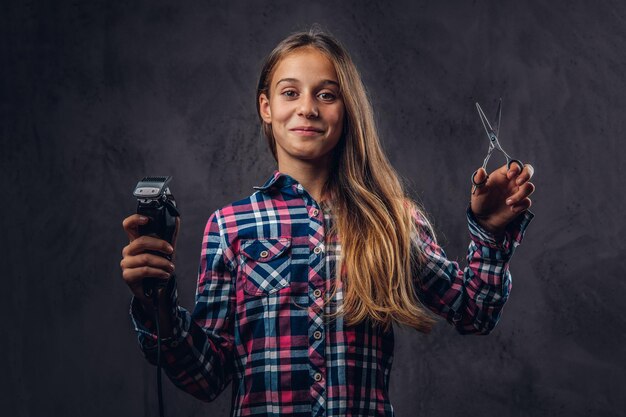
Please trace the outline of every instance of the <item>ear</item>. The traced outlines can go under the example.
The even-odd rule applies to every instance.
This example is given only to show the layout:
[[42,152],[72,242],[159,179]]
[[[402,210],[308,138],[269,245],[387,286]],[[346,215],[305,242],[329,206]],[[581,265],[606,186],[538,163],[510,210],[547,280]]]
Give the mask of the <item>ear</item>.
[[260,115],[264,122],[268,124],[271,124],[271,112],[270,103],[269,99],[265,93],[261,93],[259,97],[259,109]]

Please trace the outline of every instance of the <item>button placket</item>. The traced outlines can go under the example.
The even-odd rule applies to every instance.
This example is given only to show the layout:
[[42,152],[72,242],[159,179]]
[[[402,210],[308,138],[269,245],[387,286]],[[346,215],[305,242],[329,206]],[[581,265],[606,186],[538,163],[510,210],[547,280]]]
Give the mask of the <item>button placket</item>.
[[314,201],[308,206],[309,224],[309,266],[313,273],[309,275],[309,291],[310,303],[308,314],[310,320],[309,324],[308,333],[311,388],[311,395],[315,405],[311,411],[313,415],[325,415],[326,381],[325,377],[327,364],[326,351],[326,344],[324,330],[324,321],[322,304],[326,280],[325,241],[325,231],[326,223],[321,209]]

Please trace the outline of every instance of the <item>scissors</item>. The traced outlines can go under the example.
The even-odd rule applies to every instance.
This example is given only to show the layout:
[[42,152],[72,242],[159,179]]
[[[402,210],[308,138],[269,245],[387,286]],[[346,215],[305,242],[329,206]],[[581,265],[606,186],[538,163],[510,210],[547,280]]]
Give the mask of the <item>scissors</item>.
[[[522,171],[525,165],[519,160],[511,158],[502,148],[499,142],[498,137],[501,117],[502,99],[500,99],[497,112],[496,121],[496,130],[492,127],[477,101],[476,104],[477,110],[490,142],[488,152],[481,168],[486,169],[488,161],[494,149],[503,153],[506,158],[507,164],[507,169],[510,169],[512,163],[516,163]],[[477,188],[485,185],[489,177],[489,175],[480,183],[475,182],[474,178],[478,170],[476,170],[472,175],[471,180],[473,184],[472,194],[474,194]]]

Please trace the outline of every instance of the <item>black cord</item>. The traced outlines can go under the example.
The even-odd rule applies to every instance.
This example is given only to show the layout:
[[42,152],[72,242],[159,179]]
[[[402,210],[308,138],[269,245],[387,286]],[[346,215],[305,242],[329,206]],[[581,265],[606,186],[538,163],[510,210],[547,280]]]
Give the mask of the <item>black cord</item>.
[[158,393],[159,415],[160,417],[164,417],[164,408],[162,390],[161,367],[161,346],[160,325],[159,320],[158,297],[158,291],[155,287],[151,289],[152,295],[152,299],[153,303],[157,338],[157,387]]

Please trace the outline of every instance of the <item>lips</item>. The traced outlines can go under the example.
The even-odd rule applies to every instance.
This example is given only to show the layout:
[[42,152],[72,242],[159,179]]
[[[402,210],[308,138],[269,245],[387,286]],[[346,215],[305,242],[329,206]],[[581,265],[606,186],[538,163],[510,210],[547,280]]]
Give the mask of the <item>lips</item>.
[[289,130],[297,132],[299,131],[306,132],[310,132],[323,133],[323,129],[318,128],[311,126],[299,126],[291,129]]

